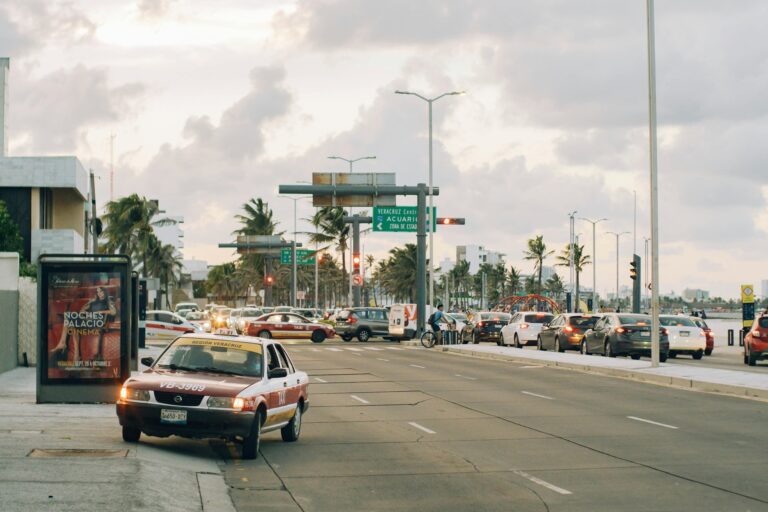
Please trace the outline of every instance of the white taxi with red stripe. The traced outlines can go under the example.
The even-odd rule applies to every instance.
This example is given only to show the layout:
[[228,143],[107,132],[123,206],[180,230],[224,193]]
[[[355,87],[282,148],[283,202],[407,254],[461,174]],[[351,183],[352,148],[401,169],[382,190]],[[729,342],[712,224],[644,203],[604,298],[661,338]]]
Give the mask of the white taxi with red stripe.
[[308,338],[315,343],[321,343],[326,339],[335,336],[335,331],[329,324],[311,321],[295,313],[278,312],[264,315],[255,320],[246,322],[245,332],[249,335],[264,338]]
[[182,336],[171,343],[155,361],[147,356],[141,362],[151,368],[125,381],[116,407],[125,442],[137,442],[142,434],[163,437],[174,435],[193,438],[222,438],[243,443],[243,458],[252,459],[257,457],[262,433],[280,429],[284,442],[297,441],[300,434],[302,417],[309,404],[307,373],[296,369],[288,354],[279,343],[271,340],[232,335],[195,333]]
[[146,339],[149,341],[170,341],[184,334],[202,331],[200,327],[195,325],[176,314],[168,311],[147,311],[144,326],[146,330]]

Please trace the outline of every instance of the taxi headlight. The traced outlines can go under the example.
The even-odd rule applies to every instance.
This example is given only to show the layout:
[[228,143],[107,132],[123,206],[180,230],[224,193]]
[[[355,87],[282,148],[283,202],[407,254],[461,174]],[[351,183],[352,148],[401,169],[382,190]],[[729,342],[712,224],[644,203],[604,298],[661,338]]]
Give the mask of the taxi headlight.
[[209,330],[211,327],[211,323],[210,321],[206,321],[203,325],[204,329]]
[[149,395],[149,391],[145,390],[125,387],[123,387],[120,392],[120,398],[125,400],[148,401],[150,397]]
[[231,397],[209,397],[206,405],[210,408],[225,408],[229,409],[234,408],[234,403],[235,399]]

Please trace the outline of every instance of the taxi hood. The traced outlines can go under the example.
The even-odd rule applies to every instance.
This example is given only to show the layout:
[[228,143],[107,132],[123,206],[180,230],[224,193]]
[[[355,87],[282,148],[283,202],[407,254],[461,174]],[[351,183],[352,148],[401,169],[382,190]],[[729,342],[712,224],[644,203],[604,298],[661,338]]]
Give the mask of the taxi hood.
[[194,372],[177,370],[155,369],[151,368],[132,377],[128,383],[131,388],[153,391],[171,392],[210,396],[235,396],[249,386],[261,381],[261,377],[227,375],[207,372]]

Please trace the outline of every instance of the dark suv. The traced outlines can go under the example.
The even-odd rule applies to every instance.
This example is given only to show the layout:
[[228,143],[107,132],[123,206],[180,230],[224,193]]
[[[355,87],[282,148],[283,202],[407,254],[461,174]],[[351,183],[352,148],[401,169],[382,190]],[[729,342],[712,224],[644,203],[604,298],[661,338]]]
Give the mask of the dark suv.
[[336,324],[335,329],[338,335],[345,341],[350,341],[354,336],[361,342],[366,342],[373,336],[388,336],[389,332],[388,317],[388,311],[384,308],[359,307],[357,308],[346,308],[340,311],[336,317]]

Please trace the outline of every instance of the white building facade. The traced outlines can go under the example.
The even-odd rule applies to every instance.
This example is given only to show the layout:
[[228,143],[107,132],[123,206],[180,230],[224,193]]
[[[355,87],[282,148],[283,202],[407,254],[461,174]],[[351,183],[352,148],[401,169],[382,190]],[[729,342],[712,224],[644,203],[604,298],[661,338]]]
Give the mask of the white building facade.
[[456,262],[466,261],[469,262],[469,270],[471,274],[475,274],[479,271],[481,264],[489,264],[494,265],[504,261],[504,254],[499,252],[488,250],[484,246],[474,245],[456,246]]

